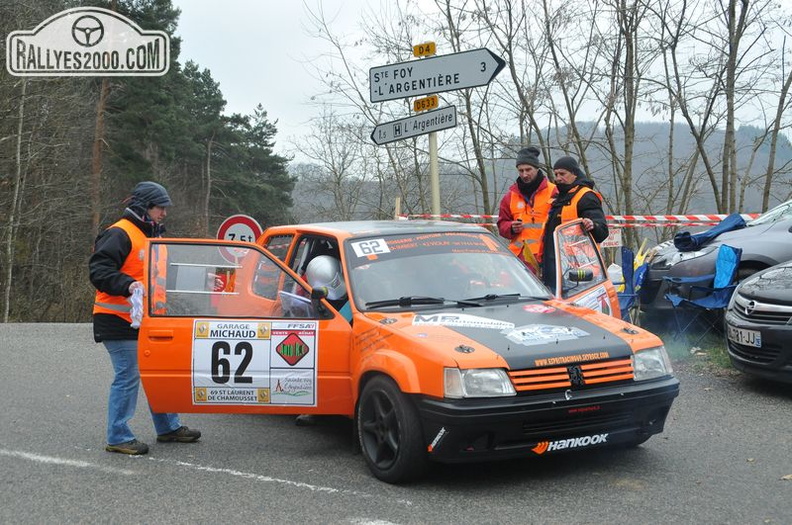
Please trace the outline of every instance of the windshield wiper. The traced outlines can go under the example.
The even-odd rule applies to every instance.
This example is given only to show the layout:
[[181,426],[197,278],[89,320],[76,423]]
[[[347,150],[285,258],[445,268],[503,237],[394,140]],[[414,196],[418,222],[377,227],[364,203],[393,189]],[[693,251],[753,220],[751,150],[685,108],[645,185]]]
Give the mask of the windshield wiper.
[[507,298],[517,298],[521,297],[521,293],[510,293],[508,294],[487,294],[483,296],[463,299],[466,301],[492,301],[496,299]]
[[407,307],[415,305],[422,305],[445,304],[447,299],[437,297],[419,296],[404,296],[400,298],[367,302],[366,305],[367,308],[375,308],[392,306]]

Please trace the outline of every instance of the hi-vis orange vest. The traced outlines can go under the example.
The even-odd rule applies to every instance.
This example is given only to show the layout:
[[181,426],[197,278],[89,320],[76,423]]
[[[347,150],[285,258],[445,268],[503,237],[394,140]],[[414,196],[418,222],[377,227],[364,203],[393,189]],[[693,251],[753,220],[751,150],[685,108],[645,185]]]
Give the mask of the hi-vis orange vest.
[[594,190],[586,186],[578,186],[578,187],[569,203],[561,208],[561,224],[563,224],[578,219],[577,205],[581,198],[587,193],[592,192],[602,201],[602,198],[600,194]]
[[[143,264],[145,252],[146,235],[128,219],[121,219],[109,227],[118,227],[125,231],[130,239],[132,247],[130,252],[119,271],[142,283],[144,277]],[[113,295],[97,290],[93,310],[94,314],[101,313],[117,315],[131,323],[131,307],[126,297]]]
[[541,262],[541,242],[543,229],[551,206],[551,199],[556,186],[548,181],[544,188],[537,190],[533,196],[532,203],[527,202],[519,192],[511,192],[510,209],[513,220],[522,220],[523,230],[516,236],[512,238],[509,244],[509,248],[514,254],[523,259],[523,249],[527,244],[537,262]]

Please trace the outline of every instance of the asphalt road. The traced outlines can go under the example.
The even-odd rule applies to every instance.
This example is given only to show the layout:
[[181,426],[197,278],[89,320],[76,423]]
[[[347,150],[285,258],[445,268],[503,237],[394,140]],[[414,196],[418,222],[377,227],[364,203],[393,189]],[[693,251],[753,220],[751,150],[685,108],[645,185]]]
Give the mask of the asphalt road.
[[422,482],[402,487],[380,483],[368,473],[361,456],[353,453],[350,421],[328,417],[312,427],[296,427],[292,417],[184,414],[183,423],[201,429],[205,437],[196,444],[158,444],[143,402],[133,423],[139,438],[152,446],[148,456],[131,457],[103,452],[106,398],[112,370],[103,346],[93,343],[89,324],[0,324],[0,390],[4,404],[0,419],[0,523],[214,523],[231,522],[376,525],[399,524],[554,524],[591,523],[792,524],[792,388],[754,381],[742,375],[701,373],[687,362],[675,362],[682,392],[672,409],[665,431],[635,450],[589,452],[530,460],[470,465],[436,466]]

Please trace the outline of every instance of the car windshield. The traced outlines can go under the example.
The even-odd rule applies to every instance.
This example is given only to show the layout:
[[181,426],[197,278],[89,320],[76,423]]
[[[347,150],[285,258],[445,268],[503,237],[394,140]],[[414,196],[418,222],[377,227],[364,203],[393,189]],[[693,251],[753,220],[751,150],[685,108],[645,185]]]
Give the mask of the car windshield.
[[755,226],[769,224],[781,220],[792,218],[792,201],[787,201],[766,212],[757,218],[748,223],[749,226]]
[[404,308],[435,308],[451,305],[471,307],[533,299],[547,299],[551,297],[546,287],[528,271],[520,261],[489,233],[455,232],[384,236],[348,241],[345,246],[350,285],[356,306],[360,310]]

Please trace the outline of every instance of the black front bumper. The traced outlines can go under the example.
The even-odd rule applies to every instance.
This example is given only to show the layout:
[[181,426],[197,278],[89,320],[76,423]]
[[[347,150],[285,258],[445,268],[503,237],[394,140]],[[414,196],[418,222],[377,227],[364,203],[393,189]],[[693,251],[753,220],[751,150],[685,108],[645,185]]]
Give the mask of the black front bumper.
[[729,325],[741,329],[757,331],[761,333],[761,347],[757,348],[751,345],[740,344],[726,337],[727,352],[734,368],[750,375],[778,382],[792,383],[792,346],[789,342],[792,338],[792,326],[784,324],[771,324],[755,323],[730,311],[726,311],[725,320],[727,334]]
[[417,404],[423,424],[424,436],[430,459],[441,462],[457,462],[524,457],[613,445],[626,445],[639,443],[662,431],[673,400],[679,393],[679,382],[675,377],[612,386],[563,393],[520,395],[509,398],[462,400],[417,399]]

